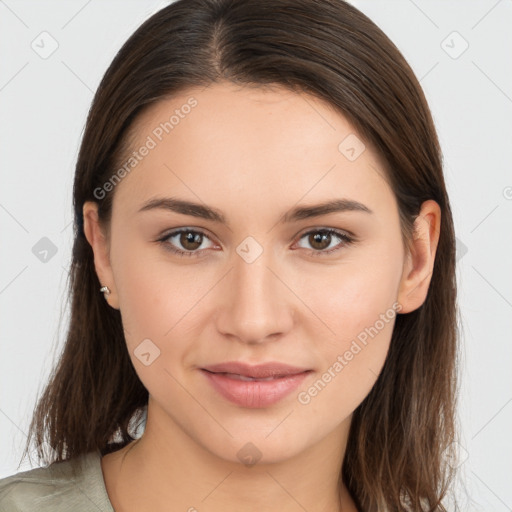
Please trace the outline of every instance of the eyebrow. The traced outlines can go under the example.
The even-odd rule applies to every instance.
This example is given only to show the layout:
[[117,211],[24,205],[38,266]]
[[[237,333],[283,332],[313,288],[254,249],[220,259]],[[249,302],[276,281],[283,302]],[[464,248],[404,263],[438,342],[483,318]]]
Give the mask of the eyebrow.
[[[170,198],[156,197],[145,202],[138,211],[141,212],[152,210],[165,210],[213,221],[229,226],[226,218],[220,210],[206,205],[175,198]],[[352,200],[342,198],[328,201],[314,205],[299,206],[294,208],[282,215],[279,223],[290,223],[306,219],[313,218],[331,213],[356,211],[371,214],[375,213],[372,210],[362,203]]]

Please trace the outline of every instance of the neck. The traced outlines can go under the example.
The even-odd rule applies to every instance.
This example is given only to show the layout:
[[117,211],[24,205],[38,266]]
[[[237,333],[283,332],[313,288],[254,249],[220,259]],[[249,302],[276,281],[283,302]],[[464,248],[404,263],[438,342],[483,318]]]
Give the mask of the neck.
[[306,510],[310,512],[358,512],[345,486],[340,489],[338,479],[345,450],[350,419],[315,445],[290,458],[272,463],[248,465],[215,455],[199,444],[170,419],[164,420],[162,415],[153,415],[150,401],[145,431],[141,438],[120,450],[102,457],[102,467],[110,500],[116,512],[172,510],[222,512],[273,510],[283,512],[294,512]]

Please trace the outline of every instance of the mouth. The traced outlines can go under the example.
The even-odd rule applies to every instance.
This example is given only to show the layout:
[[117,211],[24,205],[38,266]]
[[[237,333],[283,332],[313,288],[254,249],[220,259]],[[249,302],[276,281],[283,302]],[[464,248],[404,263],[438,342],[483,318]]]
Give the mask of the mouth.
[[[262,382],[266,381],[270,381],[278,379],[285,377],[285,375],[280,375],[263,378],[257,378],[239,374],[224,372],[208,372],[210,373],[214,373],[218,375],[222,375],[228,378],[237,380],[246,381],[258,381]],[[207,369],[203,371],[208,371]]]
[[237,361],[233,361],[207,366],[201,369],[214,373],[221,373],[256,379],[279,378],[302,373],[310,370],[307,368],[298,367],[278,362],[270,362],[253,365]]
[[237,362],[231,362],[205,367],[200,370],[217,393],[232,403],[245,408],[261,408],[268,407],[282,400],[301,384],[304,380],[313,370],[304,368],[296,367],[275,362],[267,363],[254,366]]

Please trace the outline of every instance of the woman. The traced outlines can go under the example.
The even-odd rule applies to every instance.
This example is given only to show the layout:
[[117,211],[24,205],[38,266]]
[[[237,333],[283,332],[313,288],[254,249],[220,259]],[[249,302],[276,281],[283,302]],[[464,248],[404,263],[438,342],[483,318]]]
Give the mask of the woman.
[[[456,330],[455,241],[438,140],[426,100],[414,74],[392,42],[361,12],[340,0],[179,0],[152,16],[130,37],[106,72],[91,107],[76,168],[74,188],[75,232],[70,287],[72,310],[67,340],[60,361],[35,411],[26,450],[34,438],[40,458],[51,465],[0,480],[0,504],[8,510],[70,510],[141,511],[176,510],[441,511],[451,478],[449,462],[454,435]],[[145,423],[142,436],[132,430],[141,419]]]

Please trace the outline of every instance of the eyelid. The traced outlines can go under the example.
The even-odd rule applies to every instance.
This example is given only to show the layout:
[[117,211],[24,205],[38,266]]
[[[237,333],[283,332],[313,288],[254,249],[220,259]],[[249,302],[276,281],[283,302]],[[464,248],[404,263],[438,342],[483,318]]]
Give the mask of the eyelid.
[[307,251],[310,256],[315,257],[326,257],[343,249],[357,242],[357,237],[348,231],[336,228],[324,227],[312,227],[308,228],[298,236],[298,243],[306,236],[312,233],[326,233],[331,236],[333,235],[342,241],[334,247],[328,250],[318,250],[301,248]]
[[[326,233],[336,236],[342,240],[341,244],[329,250],[302,249],[308,251],[311,256],[325,256],[335,252],[358,241],[358,238],[351,231],[342,229],[323,226],[324,227],[313,227],[304,228],[306,229],[293,237],[299,242],[307,235],[314,233]],[[213,244],[222,245],[215,242],[209,234],[204,229],[195,227],[183,226],[185,227],[175,228],[167,231],[157,238],[156,242],[163,244],[166,250],[182,256],[201,257],[206,249],[191,251],[182,250],[177,248],[167,241],[170,238],[184,232],[191,232],[202,235],[210,240]]]
[[[186,232],[191,232],[202,235],[216,245],[221,245],[220,243],[216,242],[213,236],[209,234],[205,229],[193,227],[185,226],[183,227],[176,228],[164,231],[156,240],[158,242],[164,242],[168,239],[181,233]],[[185,251],[188,252],[194,252],[194,251]],[[200,251],[195,251],[196,253]]]
[[352,232],[346,229],[337,228],[326,226],[313,226],[311,227],[305,228],[296,235],[294,236],[300,238],[309,233],[314,232],[332,232],[340,236],[346,236],[354,241],[358,240],[357,236]]

